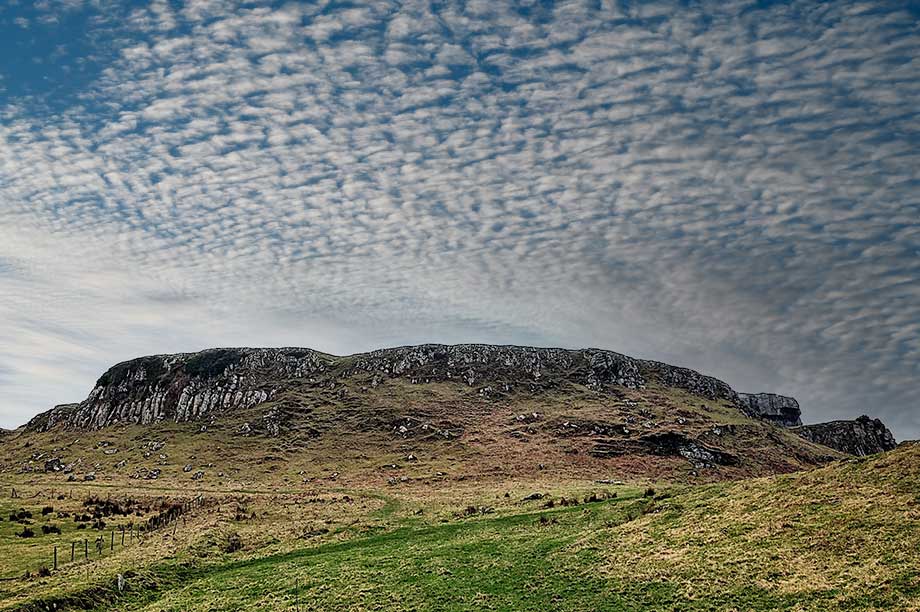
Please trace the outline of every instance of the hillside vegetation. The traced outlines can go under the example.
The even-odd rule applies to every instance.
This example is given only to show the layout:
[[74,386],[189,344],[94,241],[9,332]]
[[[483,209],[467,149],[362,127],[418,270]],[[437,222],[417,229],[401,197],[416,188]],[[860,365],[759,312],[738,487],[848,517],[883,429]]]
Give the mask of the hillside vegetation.
[[[93,605],[100,610],[319,610],[342,609],[415,610],[521,609],[526,610],[916,610],[920,599],[920,446],[904,446],[885,455],[841,461],[812,471],[743,481],[695,486],[560,485],[537,481],[517,484],[512,480],[441,487],[421,483],[399,488],[352,490],[308,496],[300,493],[242,494],[220,497],[218,508],[194,514],[173,533],[151,534],[150,543],[95,561],[91,573],[82,567],[53,574],[27,590],[8,589],[4,609],[42,609],[46,606]],[[242,538],[241,550],[225,545],[231,531]],[[115,572],[126,574],[124,592],[117,592]],[[18,543],[4,537],[1,545],[10,553]]]

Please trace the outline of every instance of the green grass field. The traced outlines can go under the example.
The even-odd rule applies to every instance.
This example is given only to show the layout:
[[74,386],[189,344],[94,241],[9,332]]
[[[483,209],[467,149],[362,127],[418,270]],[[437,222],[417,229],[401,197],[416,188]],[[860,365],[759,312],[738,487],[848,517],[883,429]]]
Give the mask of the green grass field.
[[[151,535],[144,544],[38,578],[4,584],[4,610],[78,609],[168,611],[253,610],[920,610],[920,446],[907,446],[882,456],[836,463],[811,471],[774,477],[697,486],[613,487],[506,481],[327,492],[318,495],[284,492],[214,494],[217,506],[192,513],[184,524]],[[24,543],[10,537],[6,525],[0,543],[5,558],[35,564]],[[240,536],[242,549],[230,552],[225,544],[232,533]],[[523,500],[534,489],[546,494],[541,500]],[[125,577],[124,592],[117,591],[118,573]],[[578,505],[562,505],[562,498],[579,500]],[[135,496],[163,494],[137,489]],[[598,502],[584,499],[600,492]]]

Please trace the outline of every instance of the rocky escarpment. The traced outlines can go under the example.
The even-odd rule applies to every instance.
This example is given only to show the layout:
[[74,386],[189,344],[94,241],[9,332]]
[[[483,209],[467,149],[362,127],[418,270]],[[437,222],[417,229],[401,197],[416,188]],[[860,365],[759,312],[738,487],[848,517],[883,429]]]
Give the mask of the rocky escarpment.
[[794,398],[770,393],[739,393],[738,396],[744,410],[748,414],[753,417],[772,422],[783,427],[796,427],[802,425],[800,406]]
[[878,419],[872,419],[865,415],[853,420],[841,420],[818,424],[801,426],[793,429],[795,433],[811,441],[851,455],[864,456],[892,450],[897,444],[890,430]]
[[266,402],[293,385],[311,385],[331,388],[355,375],[368,378],[371,387],[388,378],[400,377],[418,384],[443,381],[461,382],[486,395],[522,390],[535,392],[574,383],[599,392],[617,387],[637,389],[653,383],[684,390],[711,400],[725,399],[737,403],[737,395],[726,383],[691,370],[597,349],[576,350],[488,345],[437,345],[433,344],[380,350],[346,357],[335,357],[307,349],[213,349],[197,353],[149,356],[118,364],[104,374],[84,402],[59,406],[33,419],[25,428],[43,431],[59,426],[78,429],[96,429],[119,423],[149,424],[164,420],[182,422],[209,419],[230,411],[249,408]]
[[148,424],[165,420],[178,422],[193,421],[225,411],[250,407],[266,401],[283,380],[308,378],[324,371],[328,364],[327,357],[317,352],[305,349],[214,349],[197,353],[149,356],[117,364],[100,377],[87,399],[78,404],[64,404],[37,416],[26,425],[27,430],[45,431],[58,426],[80,429],[96,429],[119,423]]
[[708,399],[725,399],[736,401],[736,393],[724,382],[688,369],[652,361],[635,359],[615,352],[596,349],[570,350],[565,349],[486,345],[441,345],[429,344],[378,350],[344,359],[351,362],[347,373],[367,373],[377,377],[400,376],[409,378],[416,382],[459,381],[482,389],[509,391],[516,388],[535,390],[555,387],[564,382],[579,384],[593,390],[600,390],[614,386],[641,388],[652,382],[685,390]]

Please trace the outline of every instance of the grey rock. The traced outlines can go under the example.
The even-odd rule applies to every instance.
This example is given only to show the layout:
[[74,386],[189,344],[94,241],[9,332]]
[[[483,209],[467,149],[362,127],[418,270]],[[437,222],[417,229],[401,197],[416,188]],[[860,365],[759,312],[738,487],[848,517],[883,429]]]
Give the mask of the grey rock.
[[880,453],[894,449],[897,445],[894,437],[888,428],[879,420],[863,415],[854,420],[841,420],[818,424],[801,426],[791,430],[804,438],[850,455],[863,456]]
[[775,423],[784,427],[796,427],[802,425],[800,406],[794,398],[770,393],[759,393],[755,394],[745,393],[739,393],[738,396],[743,410],[750,416]]

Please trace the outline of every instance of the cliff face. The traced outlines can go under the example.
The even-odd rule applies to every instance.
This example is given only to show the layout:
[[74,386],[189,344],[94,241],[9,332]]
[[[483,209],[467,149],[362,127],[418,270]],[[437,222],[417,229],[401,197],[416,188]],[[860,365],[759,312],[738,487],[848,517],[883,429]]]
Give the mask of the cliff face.
[[794,398],[785,396],[768,393],[751,394],[747,393],[739,393],[738,395],[744,410],[751,416],[772,422],[783,427],[796,427],[802,425],[800,406]]
[[304,378],[323,371],[327,361],[322,354],[304,349],[214,349],[192,354],[164,355],[145,357],[118,364],[102,375],[87,398],[82,403],[62,405],[36,417],[26,425],[26,429],[44,431],[59,425],[79,429],[96,429],[118,423],[148,424],[164,420],[179,422],[190,421],[228,410],[251,407],[269,399],[274,387],[271,383],[290,378]]
[[42,432],[58,425],[78,429],[96,429],[119,423],[148,424],[164,420],[183,422],[209,418],[228,411],[252,407],[269,400],[295,382],[331,386],[355,376],[369,377],[371,384],[384,378],[401,377],[416,383],[452,381],[479,388],[481,394],[525,390],[537,392],[571,382],[599,392],[618,386],[637,390],[652,382],[684,390],[711,400],[726,399],[737,403],[737,395],[726,383],[685,368],[627,357],[618,353],[594,349],[580,350],[482,345],[423,345],[382,350],[345,357],[335,357],[307,349],[215,349],[194,353],[144,357],[116,365],[104,374],[84,402],[59,406],[33,419],[25,428]]
[[795,433],[811,441],[851,455],[862,456],[893,450],[897,444],[890,430],[878,419],[872,419],[867,416],[861,416],[854,420],[841,420],[812,425],[807,425],[793,429]]

